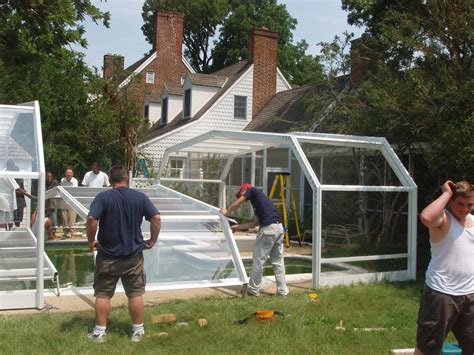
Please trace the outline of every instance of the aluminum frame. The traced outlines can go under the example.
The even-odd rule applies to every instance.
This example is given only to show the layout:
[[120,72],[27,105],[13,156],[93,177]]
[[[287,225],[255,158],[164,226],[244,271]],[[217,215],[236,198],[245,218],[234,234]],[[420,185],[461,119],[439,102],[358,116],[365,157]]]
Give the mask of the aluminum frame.
[[[173,221],[219,221],[223,227],[223,234],[229,248],[230,253],[237,275],[237,279],[219,279],[218,282],[210,282],[204,279],[200,282],[162,283],[149,283],[146,287],[147,290],[158,290],[181,289],[197,287],[212,287],[245,286],[248,282],[248,278],[234,238],[233,238],[229,223],[227,219],[219,213],[219,209],[215,207],[164,186],[160,185],[136,190],[146,193],[151,191],[162,193],[164,197],[159,197],[160,200],[170,200],[183,201],[187,204],[194,207],[195,210],[184,211],[180,210],[179,212],[171,209],[167,209],[165,204],[159,208],[162,222]],[[91,192],[80,198],[93,199],[98,192],[104,191],[110,188],[65,187],[58,186],[46,192],[46,199],[53,198],[60,198],[67,202],[83,219],[87,218],[89,210],[78,200],[78,196],[74,196],[74,191]],[[72,289],[83,294],[87,294],[92,292],[90,287],[73,287]],[[149,231],[142,231],[145,238],[149,237]],[[65,294],[65,290],[61,290],[61,294]],[[118,288],[119,292],[123,288]]]
[[[37,226],[42,224],[38,222],[32,231],[28,226],[26,229],[27,233],[32,236],[36,243],[36,290],[0,291],[0,309],[19,308],[36,308],[40,309],[44,308],[44,276],[45,258],[48,266],[52,265],[48,257],[44,251],[44,228]],[[37,212],[39,216],[44,216],[45,210],[44,202],[45,190],[45,175],[46,175],[44,158],[42,134],[41,123],[40,108],[38,100],[31,102],[18,105],[0,105],[0,109],[16,111],[26,111],[32,113],[33,117],[34,132],[36,143],[36,159],[37,169],[33,172],[21,172],[17,173],[13,172],[0,171],[0,177],[14,177],[38,180],[37,205]],[[37,218],[39,222],[43,218]],[[11,126],[9,132],[11,131]]]
[[[165,170],[168,160],[171,155],[189,152],[195,152],[219,154],[224,159],[228,159],[220,178],[224,182],[233,160],[237,157],[264,150],[264,158],[266,149],[274,147],[287,147],[292,151],[313,191],[313,244],[312,281],[314,287],[344,283],[378,280],[385,278],[393,280],[407,280],[416,278],[416,242],[417,186],[386,139],[382,137],[352,136],[346,135],[299,132],[284,134],[256,132],[230,131],[214,130],[170,147],[165,150],[158,174],[158,181]],[[408,204],[407,253],[396,254],[374,255],[369,256],[327,259],[321,257],[321,249],[322,195],[322,191],[352,191],[393,192],[400,191],[408,193]],[[302,143],[309,143],[333,146],[337,148],[363,148],[381,152],[385,160],[392,169],[402,186],[333,185],[321,183],[312,168],[302,148]],[[372,273],[361,275],[347,275],[343,277],[321,277],[321,264],[338,261],[357,261],[395,259],[398,258],[407,258],[407,269],[400,271]]]

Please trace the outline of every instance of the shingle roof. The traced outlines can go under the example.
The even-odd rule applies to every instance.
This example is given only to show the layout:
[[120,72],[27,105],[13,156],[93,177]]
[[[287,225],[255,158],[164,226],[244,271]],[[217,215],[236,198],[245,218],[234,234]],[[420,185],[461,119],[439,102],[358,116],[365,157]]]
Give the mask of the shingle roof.
[[[318,92],[328,91],[328,86],[324,84],[308,84],[277,93],[257,114],[250,123],[246,126],[245,131],[258,131],[265,132],[284,133],[292,131],[307,131],[318,117],[308,113],[305,109],[305,105],[308,99]],[[339,93],[344,88],[346,81],[345,77],[337,78],[336,85],[336,89]]]
[[165,85],[167,89],[169,94],[174,95],[183,96],[183,89],[182,85],[167,83],[163,84]]
[[193,85],[198,85],[216,87],[222,87],[227,79],[227,76],[220,76],[209,74],[200,74],[192,73],[188,75]]
[[150,52],[150,53],[146,55],[142,58],[137,61],[129,66],[124,70],[131,73],[132,72],[135,70],[150,57],[154,54],[154,52]]
[[157,103],[161,102],[161,95],[157,93],[153,92],[148,94],[145,97],[148,101],[153,102],[157,102]]
[[149,133],[143,141],[147,141],[160,136],[173,130],[199,120],[203,114],[207,112],[212,106],[240,77],[251,65],[247,60],[245,60],[223,69],[212,74],[222,76],[222,72],[227,74],[227,79],[223,87],[190,119],[185,120],[181,119],[182,114],[180,111],[167,125],[162,125],[158,122],[153,125]]

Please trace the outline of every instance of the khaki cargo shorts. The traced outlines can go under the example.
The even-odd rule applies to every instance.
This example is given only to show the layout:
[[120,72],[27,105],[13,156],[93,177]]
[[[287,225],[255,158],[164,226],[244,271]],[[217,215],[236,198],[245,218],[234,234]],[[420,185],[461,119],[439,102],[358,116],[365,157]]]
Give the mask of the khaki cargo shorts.
[[141,252],[139,255],[125,258],[112,258],[98,254],[96,260],[93,289],[95,290],[94,296],[101,298],[106,298],[110,299],[114,295],[117,283],[121,279],[127,298],[139,296],[145,293],[146,277],[144,270],[144,262],[143,255]]

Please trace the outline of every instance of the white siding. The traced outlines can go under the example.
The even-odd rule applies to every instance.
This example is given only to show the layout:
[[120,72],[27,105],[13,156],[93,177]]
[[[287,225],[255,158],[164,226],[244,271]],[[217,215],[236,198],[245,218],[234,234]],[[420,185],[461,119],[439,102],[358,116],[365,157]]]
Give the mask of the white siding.
[[148,103],[149,107],[149,111],[148,116],[149,120],[152,125],[157,122],[161,119],[161,103],[154,102],[150,102]]
[[214,129],[221,130],[234,130],[238,131],[243,130],[250,120],[234,119],[234,95],[247,96],[247,107],[248,113],[247,117],[251,117],[252,98],[253,66],[235,83],[233,87],[218,100],[210,110],[197,121],[185,126],[180,130],[175,130],[172,134],[167,134],[140,145],[139,148],[146,156],[152,159],[155,168],[159,167],[164,150],[169,147],[207,132]]
[[191,92],[191,118],[211,99],[214,94],[218,92],[219,88],[215,87],[202,86],[198,85],[193,85]]
[[289,83],[288,83],[278,68],[276,79],[276,91],[277,93],[283,91],[285,91],[291,89],[291,87]]
[[[168,95],[168,123],[170,123],[175,118],[178,113],[182,111],[183,107],[183,96],[175,95]],[[181,117],[182,116],[177,116],[179,117],[175,119],[180,119]]]

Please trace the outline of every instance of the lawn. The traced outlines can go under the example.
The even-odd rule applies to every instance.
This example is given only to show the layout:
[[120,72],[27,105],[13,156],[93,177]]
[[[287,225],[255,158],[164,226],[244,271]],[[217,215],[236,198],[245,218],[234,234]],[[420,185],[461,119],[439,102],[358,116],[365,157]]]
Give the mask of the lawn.
[[[114,309],[109,318],[108,341],[103,344],[92,343],[86,337],[86,333],[95,325],[93,312],[65,314],[44,312],[36,315],[5,316],[1,318],[2,339],[0,346],[0,354],[78,353],[85,354],[105,353],[109,354],[142,353],[184,354],[233,353],[322,354],[387,354],[391,348],[413,347],[416,329],[416,320],[421,284],[413,282],[399,283],[379,283],[367,285],[341,286],[319,290],[317,302],[311,302],[308,295],[311,291],[307,289],[297,290],[285,298],[272,296],[237,298],[214,298],[177,301],[147,307],[145,324],[147,336],[140,344],[130,342],[130,321],[126,308]],[[252,317],[244,326],[234,322],[260,309],[274,309],[282,312],[287,316],[270,323],[260,323]],[[152,324],[151,316],[162,313],[176,313],[178,322],[187,322],[187,326]],[[200,329],[197,321],[201,318],[207,319],[208,325]],[[353,328],[387,328],[379,331],[361,331]],[[346,330],[335,330],[340,320],[344,320]],[[168,332],[168,337],[151,336],[160,332]]]

